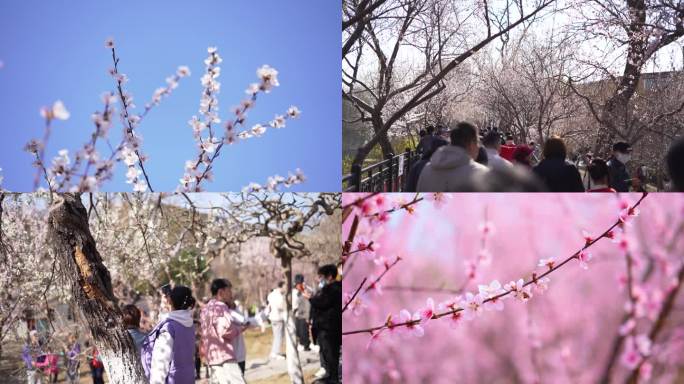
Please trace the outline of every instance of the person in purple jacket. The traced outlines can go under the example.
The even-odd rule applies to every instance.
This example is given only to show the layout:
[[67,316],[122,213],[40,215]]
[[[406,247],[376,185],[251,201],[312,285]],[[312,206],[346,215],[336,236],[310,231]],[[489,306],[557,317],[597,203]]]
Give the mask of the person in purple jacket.
[[31,384],[41,384],[41,374],[37,369],[36,363],[39,358],[46,359],[36,330],[29,331],[29,337],[22,350],[22,358],[25,364],[26,368],[28,383]]
[[80,377],[79,367],[80,369],[80,359],[81,347],[79,343],[75,334],[70,334],[68,341],[71,348],[66,353],[66,372],[67,382],[70,384],[75,384],[79,382]]
[[[143,342],[141,356],[145,368],[149,375],[150,384],[179,384],[194,383],[195,377],[195,363],[194,359],[195,329],[192,312],[196,302],[189,287],[182,286],[175,286],[164,296],[172,311],[162,316],[159,323],[147,336]],[[151,348],[151,357],[149,353]]]

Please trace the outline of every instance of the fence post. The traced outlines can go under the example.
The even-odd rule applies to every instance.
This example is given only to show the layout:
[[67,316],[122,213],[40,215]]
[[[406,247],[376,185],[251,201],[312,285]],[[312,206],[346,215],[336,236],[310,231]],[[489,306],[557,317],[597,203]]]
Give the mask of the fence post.
[[356,192],[360,192],[361,185],[361,166],[357,164],[353,164],[351,167],[351,183],[353,187],[353,191]]
[[406,153],[405,160],[404,168],[402,178],[402,191],[406,190],[406,183],[408,179],[408,174],[411,168],[412,164],[413,156],[413,152],[411,149],[407,149]]
[[389,160],[388,165],[388,177],[389,175],[387,182],[388,182],[387,187],[387,191],[390,192],[394,192],[393,185],[394,187],[394,171],[396,167],[394,165],[394,154],[390,153],[387,158]]

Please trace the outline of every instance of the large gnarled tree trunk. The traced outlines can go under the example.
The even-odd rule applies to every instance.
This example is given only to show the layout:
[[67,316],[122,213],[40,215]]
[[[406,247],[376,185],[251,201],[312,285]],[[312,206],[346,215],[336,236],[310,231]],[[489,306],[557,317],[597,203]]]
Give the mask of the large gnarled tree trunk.
[[52,255],[56,260],[60,277],[69,287],[74,300],[88,323],[91,335],[99,351],[109,378],[109,383],[118,384],[143,383],[147,381],[134,343],[122,323],[122,316],[112,289],[110,275],[103,263],[89,229],[87,213],[78,194],[63,194],[58,196],[50,211],[48,221],[48,241]]

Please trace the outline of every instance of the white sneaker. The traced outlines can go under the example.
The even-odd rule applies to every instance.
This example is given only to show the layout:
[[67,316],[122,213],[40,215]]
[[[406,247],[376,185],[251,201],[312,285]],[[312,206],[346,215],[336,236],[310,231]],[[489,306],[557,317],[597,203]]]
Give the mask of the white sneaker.
[[314,351],[315,352],[319,352],[320,348],[319,346],[314,344],[310,344],[310,349]]
[[314,375],[315,379],[323,379],[328,377],[328,375],[325,369],[326,368],[321,367]]
[[302,351],[304,351],[304,347],[302,345],[298,345],[297,348],[297,350],[301,352]]
[[270,355],[269,359],[274,360],[285,360],[286,358],[285,356],[278,354],[276,355]]

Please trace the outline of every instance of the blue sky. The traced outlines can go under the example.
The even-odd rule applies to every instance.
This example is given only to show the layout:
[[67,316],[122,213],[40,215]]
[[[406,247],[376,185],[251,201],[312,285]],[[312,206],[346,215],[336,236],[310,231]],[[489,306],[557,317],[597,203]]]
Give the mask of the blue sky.
[[[189,65],[193,76],[181,80],[179,87],[146,117],[138,130],[144,137],[143,150],[151,159],[145,164],[155,191],[175,191],[186,160],[194,158],[196,150],[188,120],[198,113],[202,74],[208,46],[216,46],[223,59],[221,66],[220,116],[225,121],[230,107],[240,103],[247,85],[257,81],[256,69],[265,63],[277,69],[280,86],[267,95],[261,94],[247,121],[247,127],[271,120],[276,113],[282,113],[292,104],[303,110],[300,119],[288,122],[286,129],[268,131],[263,137],[244,141],[224,149],[214,168],[216,180],[203,186],[209,191],[237,191],[250,182],[265,183],[267,177],[301,168],[307,177],[306,183],[291,188],[295,191],[339,191],[341,162],[340,41],[340,19],[339,2],[314,0],[302,1],[136,1],[124,0],[115,2],[10,0],[0,2],[0,60],[5,64],[0,71],[0,160],[5,190],[31,191],[34,174],[31,155],[21,149],[29,139],[42,137],[44,122],[39,113],[40,107],[61,99],[71,114],[68,121],[55,121],[46,156],[49,160],[62,148],[69,149],[71,154],[86,142],[94,128],[89,116],[102,108],[100,93],[114,89],[114,82],[107,72],[112,65],[110,51],[104,47],[105,38],[114,37],[121,71],[131,79],[125,88],[133,94],[139,113],[157,87],[165,86],[165,78],[174,73],[179,65]],[[132,191],[131,186],[125,183],[125,164],[118,163],[113,180],[103,186],[103,191]],[[121,134],[119,124],[111,129],[110,135],[117,144]]]

